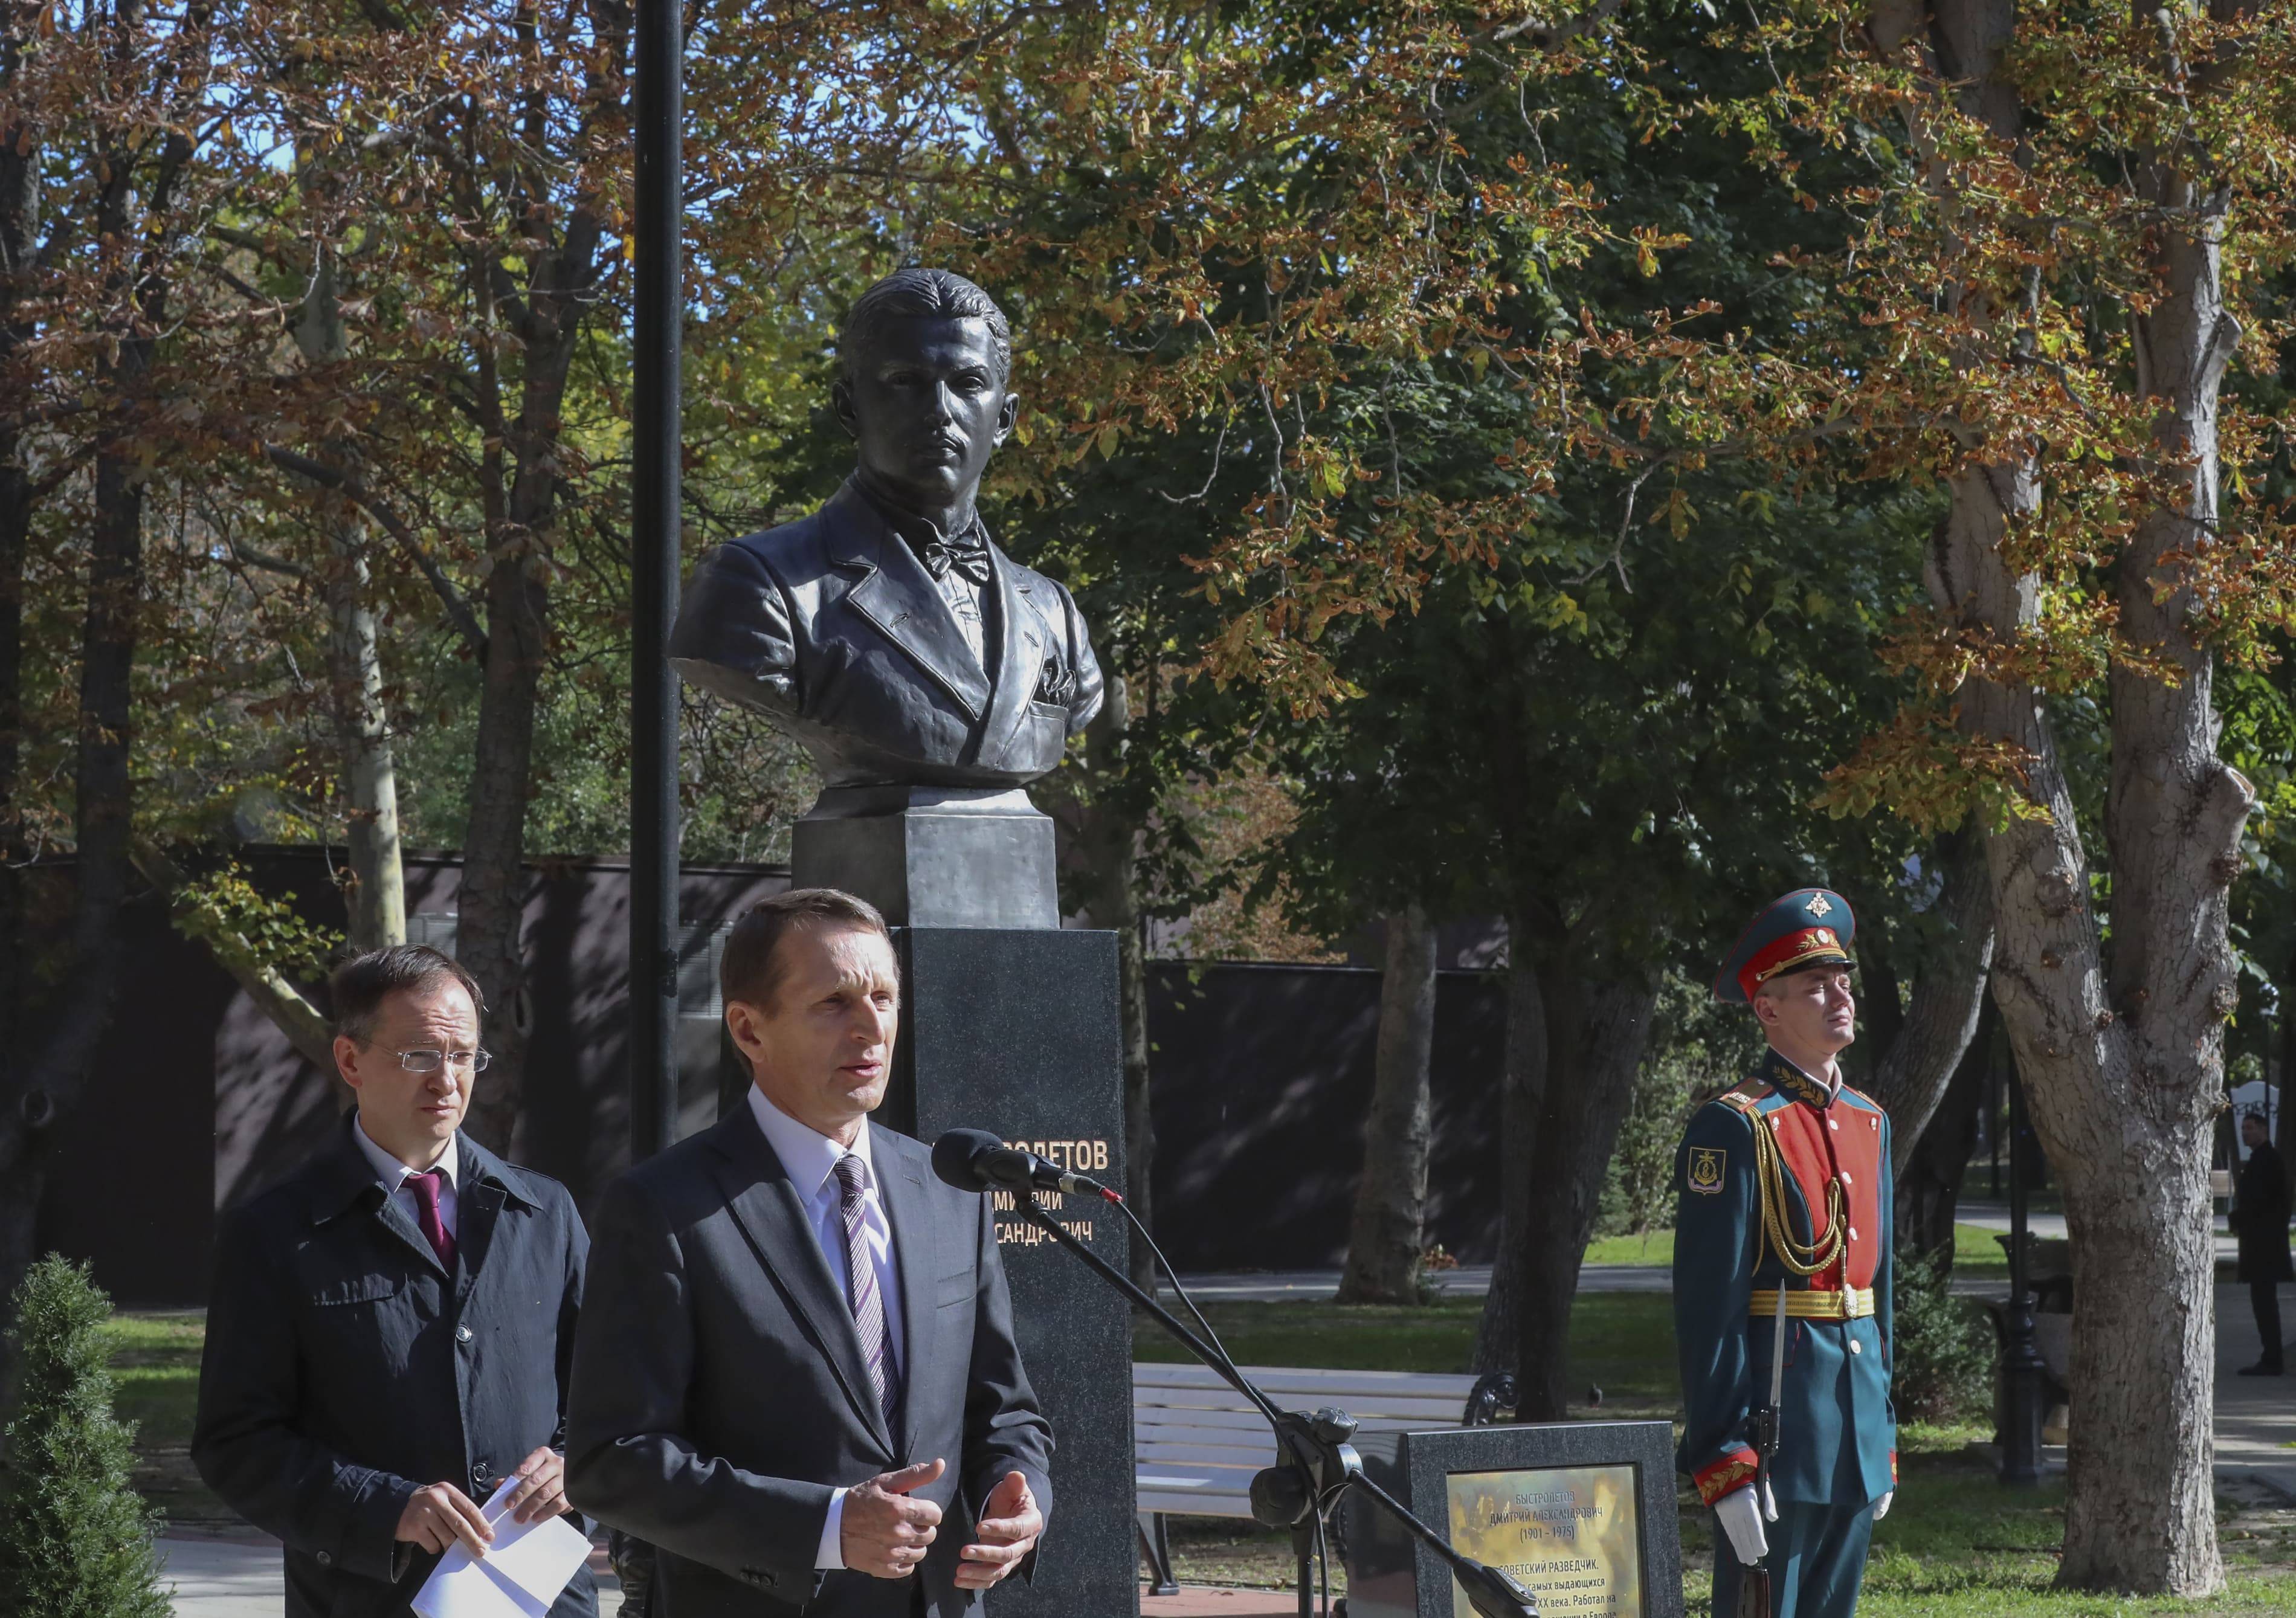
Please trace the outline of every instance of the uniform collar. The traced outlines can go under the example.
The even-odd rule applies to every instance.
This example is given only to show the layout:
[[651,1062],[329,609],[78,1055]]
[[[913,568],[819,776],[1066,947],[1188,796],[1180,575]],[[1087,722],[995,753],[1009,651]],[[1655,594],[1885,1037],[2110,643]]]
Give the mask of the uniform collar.
[[[790,1116],[775,1104],[753,1083],[746,1092],[751,1113],[794,1187],[809,1202],[818,1197],[841,1159],[849,1154],[847,1147]],[[869,1184],[877,1183],[871,1152],[871,1131],[865,1120],[849,1152],[862,1161]]]
[[1757,1076],[1780,1092],[1820,1111],[1828,1108],[1840,1094],[1839,1081],[1833,1085],[1811,1075],[1773,1048],[1767,1050]]

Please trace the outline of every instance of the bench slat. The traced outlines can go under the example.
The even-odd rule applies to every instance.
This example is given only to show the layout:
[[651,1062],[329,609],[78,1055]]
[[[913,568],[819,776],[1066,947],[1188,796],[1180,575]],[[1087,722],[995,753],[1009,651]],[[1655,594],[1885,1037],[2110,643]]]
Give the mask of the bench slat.
[[[1413,1419],[1438,1426],[1457,1425],[1464,1411],[1464,1399],[1411,1398],[1351,1399],[1324,1394],[1311,1400],[1276,1399],[1279,1408],[1286,1404],[1336,1404],[1360,1419],[1371,1417]],[[1187,1419],[1190,1413],[1239,1412],[1265,1421],[1255,1408],[1240,1400],[1229,1403],[1192,1402],[1186,1400],[1142,1396],[1134,1400],[1135,1411],[1172,1412],[1171,1419]]]
[[[1480,1378],[1472,1375],[1289,1367],[1243,1367],[1244,1376],[1266,1390],[1346,1387],[1416,1393],[1447,1395],[1455,1390],[1463,1400]],[[1135,1387],[1216,1388],[1233,1397],[1239,1397],[1212,1368],[1199,1365],[1136,1362],[1132,1367]]]
[[[1210,1441],[1221,1441],[1210,1436],[1225,1432],[1272,1438],[1267,1422],[1255,1412],[1152,1411],[1137,1410],[1134,1423],[1135,1432],[1144,1437],[1163,1433],[1199,1434]],[[1456,1425],[1455,1421],[1432,1422],[1424,1418],[1404,1417],[1360,1417],[1358,1432],[1374,1433],[1447,1429]]]
[[[1193,1365],[1135,1363],[1133,1367],[1136,1508],[1144,1513],[1249,1517],[1251,1476],[1277,1458],[1276,1442],[1259,1411],[1208,1367]],[[1263,1367],[1245,1368],[1245,1374],[1281,1405],[1337,1404],[1357,1417],[1365,1434],[1456,1428],[1478,1379],[1474,1376]]]

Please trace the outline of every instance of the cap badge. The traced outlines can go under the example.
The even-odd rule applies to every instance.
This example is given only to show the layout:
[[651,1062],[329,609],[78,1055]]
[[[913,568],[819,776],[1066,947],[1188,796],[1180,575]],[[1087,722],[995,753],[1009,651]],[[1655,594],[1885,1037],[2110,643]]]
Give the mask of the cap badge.
[[1828,914],[1833,907],[1822,893],[1811,897],[1807,902],[1805,908],[1807,914],[1814,917],[1822,917]]

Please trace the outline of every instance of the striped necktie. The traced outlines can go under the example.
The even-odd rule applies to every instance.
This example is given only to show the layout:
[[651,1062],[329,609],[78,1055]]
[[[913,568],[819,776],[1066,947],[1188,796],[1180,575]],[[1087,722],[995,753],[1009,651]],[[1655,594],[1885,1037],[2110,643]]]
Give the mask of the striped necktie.
[[865,1225],[867,1167],[857,1154],[848,1154],[839,1160],[834,1170],[840,1187],[840,1204],[848,1264],[849,1294],[871,1384],[890,1427],[893,1424],[898,1392],[890,1352],[884,1302]]

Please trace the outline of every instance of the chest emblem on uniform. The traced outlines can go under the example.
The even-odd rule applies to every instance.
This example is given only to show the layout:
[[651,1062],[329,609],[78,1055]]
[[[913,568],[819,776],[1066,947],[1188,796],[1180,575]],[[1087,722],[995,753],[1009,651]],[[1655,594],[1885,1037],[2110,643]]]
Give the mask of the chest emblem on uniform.
[[1693,1192],[1710,1195],[1718,1194],[1723,1188],[1726,1152],[1721,1148],[1694,1147],[1690,1150],[1686,1172],[1687,1188]]
[[1812,896],[1805,905],[1806,913],[1813,917],[1821,918],[1829,914],[1833,906],[1821,894]]

